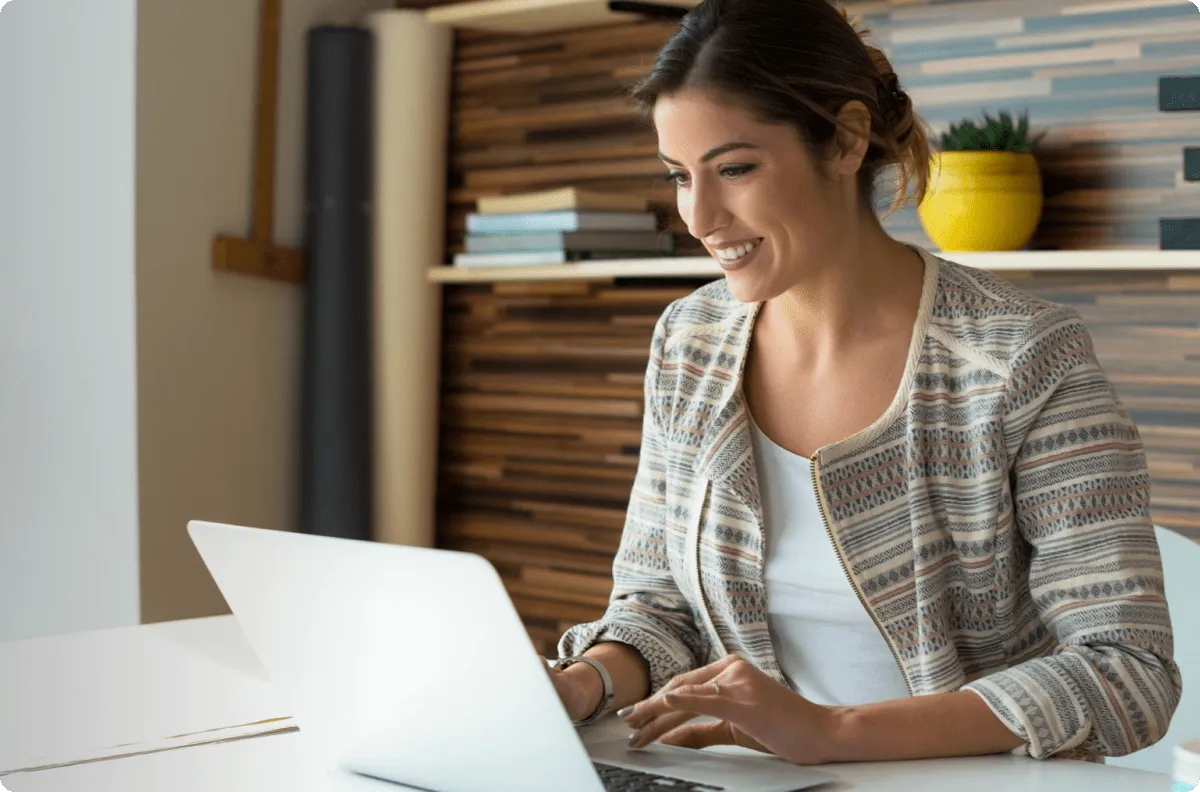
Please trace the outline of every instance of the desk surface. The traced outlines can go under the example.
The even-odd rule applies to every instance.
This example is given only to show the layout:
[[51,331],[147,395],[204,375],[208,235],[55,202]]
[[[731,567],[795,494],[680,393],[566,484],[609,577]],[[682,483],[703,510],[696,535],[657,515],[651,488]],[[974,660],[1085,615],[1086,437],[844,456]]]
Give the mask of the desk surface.
[[[9,776],[3,780],[11,792],[147,792],[169,789],[173,792],[233,792],[284,789],[294,792],[390,792],[412,788],[342,773],[326,774],[308,764],[303,731],[228,743],[198,746],[174,751]],[[815,788],[813,792],[930,792],[974,790],[993,792],[1094,792],[1117,789],[1127,792],[1169,792],[1172,783],[1167,776],[1066,760],[1040,761],[1008,756],[995,756],[909,762],[833,765],[824,767],[840,780]]]
[[[32,679],[34,689],[46,691],[58,688],[77,694],[74,710],[65,699],[54,703],[55,717],[69,720],[77,742],[87,742],[86,734],[109,734],[115,715],[105,696],[84,690],[85,683],[115,691],[136,689],[138,677],[169,678],[168,670],[153,666],[164,661],[162,640],[183,654],[167,653],[166,659],[186,666],[195,662],[205,669],[206,689],[162,691],[159,699],[142,713],[139,728],[147,728],[154,712],[166,728],[180,720],[180,713],[198,712],[196,700],[211,695],[219,706],[230,706],[232,696],[249,691],[255,707],[277,708],[279,699],[263,687],[262,673],[231,616],[63,637],[58,648],[71,647],[71,657],[42,645],[40,653],[20,644],[0,644],[0,701]],[[296,732],[4,776],[4,784],[13,792],[61,792],[84,789],[94,792],[136,792],[165,789],[181,792],[287,789],[296,792],[384,792],[406,788],[345,774],[330,775],[312,766],[304,732]],[[818,788],[821,792],[876,790],[894,792],[981,789],[997,792],[1040,790],[1059,792],[1092,792],[1099,789],[1121,789],[1130,792],[1166,792],[1172,785],[1166,775],[1059,759],[1041,761],[1005,755],[905,762],[828,765],[824,768],[840,780]],[[586,741],[628,732],[624,724],[611,716],[605,721],[581,731]],[[0,735],[27,733],[16,709],[0,708]],[[102,677],[94,666],[97,651],[108,658]],[[58,659],[50,669],[36,664],[50,655]],[[48,720],[34,716],[44,729]]]
[[[70,762],[101,754],[120,754],[169,737],[202,733],[196,738],[178,738],[173,743],[216,737],[210,731],[291,715],[270,682],[232,616],[210,618],[77,633],[0,644],[0,777],[16,769]],[[264,730],[269,727],[240,728],[240,732]]]

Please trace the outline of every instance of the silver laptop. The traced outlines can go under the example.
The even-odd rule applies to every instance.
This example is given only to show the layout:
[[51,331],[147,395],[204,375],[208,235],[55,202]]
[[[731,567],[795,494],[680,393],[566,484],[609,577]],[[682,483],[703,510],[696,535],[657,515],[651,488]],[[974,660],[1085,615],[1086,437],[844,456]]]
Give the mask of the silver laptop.
[[314,747],[319,765],[437,792],[593,792],[652,789],[745,792],[791,792],[835,780],[833,775],[753,752],[742,755],[656,744],[635,752],[627,747],[628,727],[611,717],[580,729],[573,726],[495,569],[483,557],[469,553],[392,545],[193,521],[187,527],[194,543],[273,684],[280,686],[293,706],[292,716]]

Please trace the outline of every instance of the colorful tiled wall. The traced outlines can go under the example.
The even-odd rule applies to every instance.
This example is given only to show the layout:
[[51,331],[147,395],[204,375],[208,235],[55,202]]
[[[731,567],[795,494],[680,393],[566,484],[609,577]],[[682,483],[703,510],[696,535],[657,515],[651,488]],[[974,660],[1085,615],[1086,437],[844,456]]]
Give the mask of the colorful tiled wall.
[[[1200,217],[1200,183],[1184,180],[1184,147],[1200,145],[1200,112],[1164,112],[1158,108],[1158,81],[1164,75],[1200,75],[1200,10],[1185,0],[962,0],[957,2],[847,4],[848,9],[863,20],[893,62],[918,111],[938,136],[952,122],[1002,110],[1028,111],[1034,130],[1047,132],[1038,156],[1045,183],[1046,205],[1042,224],[1031,248],[1159,248],[1159,218]],[[921,229],[915,210],[909,209],[888,219],[889,230],[916,243],[933,245]]]

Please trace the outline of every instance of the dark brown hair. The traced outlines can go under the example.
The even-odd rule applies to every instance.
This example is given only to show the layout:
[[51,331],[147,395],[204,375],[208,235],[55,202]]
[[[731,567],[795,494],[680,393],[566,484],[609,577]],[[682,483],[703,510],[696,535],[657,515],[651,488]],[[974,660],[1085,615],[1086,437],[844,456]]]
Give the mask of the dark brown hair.
[[904,205],[910,195],[918,203],[924,195],[928,179],[930,155],[926,125],[915,113],[885,53],[865,41],[871,31],[857,26],[828,0],[704,0],[685,15],[677,30],[657,54],[650,74],[631,88],[631,95],[645,118],[650,118],[658,98],[689,88],[702,89],[742,106],[763,123],[790,123],[815,155],[820,156],[837,131],[837,112],[850,100],[860,100],[871,114],[869,146],[858,175],[859,193],[868,206],[875,207],[877,181],[881,173],[894,165],[897,177],[888,214]]

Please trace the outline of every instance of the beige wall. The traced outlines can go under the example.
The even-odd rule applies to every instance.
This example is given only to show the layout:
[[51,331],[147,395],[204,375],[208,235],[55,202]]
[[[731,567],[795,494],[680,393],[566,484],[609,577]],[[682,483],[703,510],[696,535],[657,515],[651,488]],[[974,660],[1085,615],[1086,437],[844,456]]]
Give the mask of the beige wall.
[[[294,528],[297,478],[301,289],[291,285],[212,271],[209,259],[213,233],[249,234],[258,2],[246,0],[158,0],[138,3],[137,138],[137,338],[139,419],[140,564],[142,620],[148,622],[228,612],[187,536],[187,520],[202,519],[290,530]],[[281,39],[279,128],[276,191],[276,240],[283,244],[300,245],[303,232],[305,38],[308,27],[325,22],[355,22],[357,12],[390,6],[378,0],[285,0]]]

